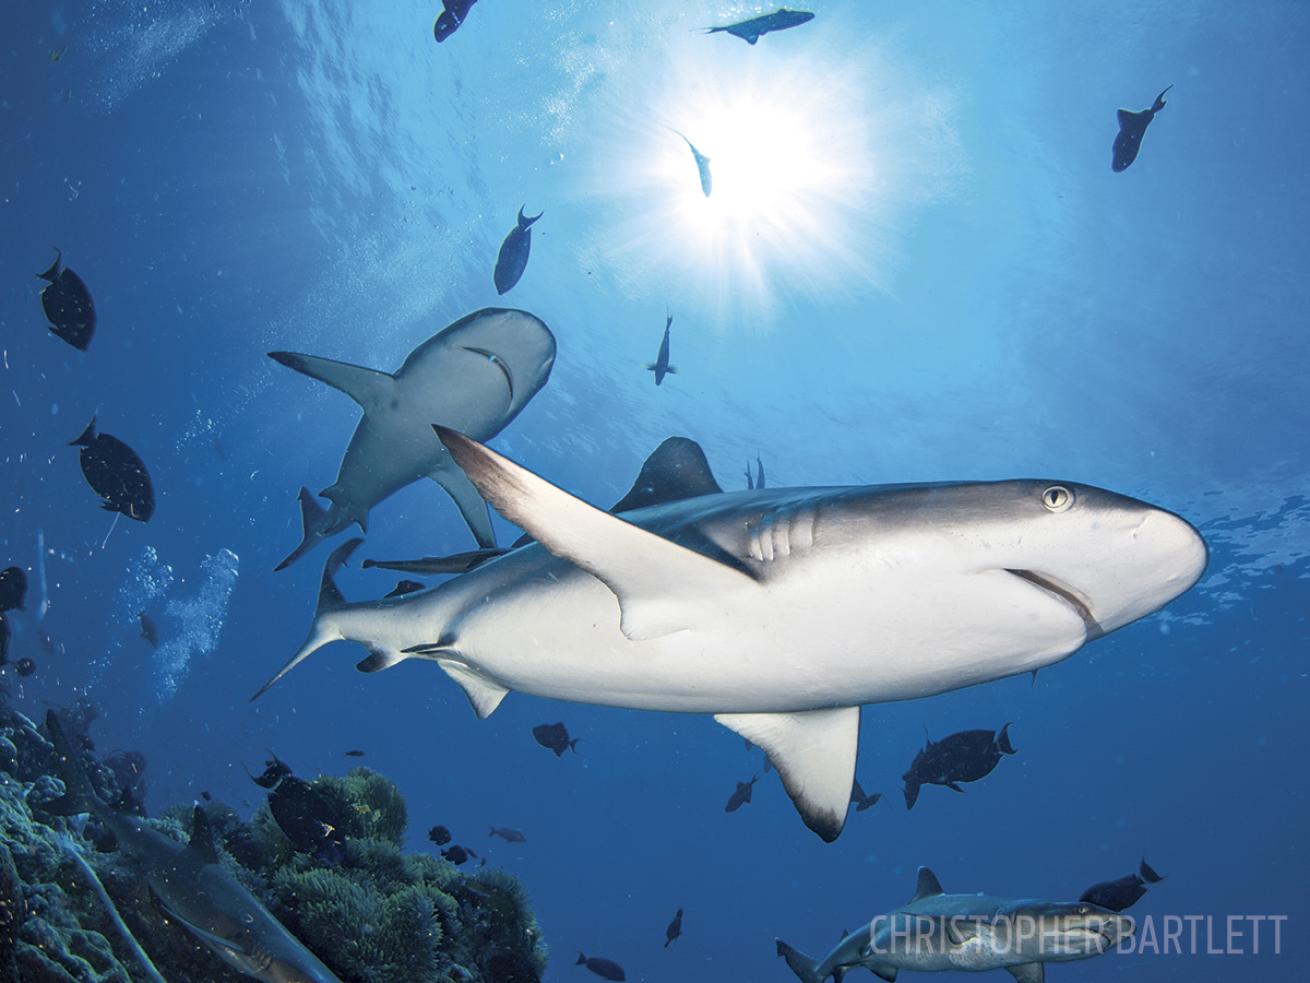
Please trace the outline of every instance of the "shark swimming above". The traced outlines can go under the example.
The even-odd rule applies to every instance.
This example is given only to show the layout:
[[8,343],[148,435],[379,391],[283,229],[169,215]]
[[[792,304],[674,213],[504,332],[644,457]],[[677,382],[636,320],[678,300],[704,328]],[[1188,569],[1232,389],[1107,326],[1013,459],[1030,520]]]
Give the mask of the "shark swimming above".
[[157,831],[139,816],[117,812],[98,798],[54,711],[47,713],[46,727],[58,756],[67,794],[43,807],[53,814],[92,813],[112,832],[120,850],[131,859],[166,913],[238,972],[268,983],[340,983],[337,977],[281,924],[220,862],[206,815],[197,805],[190,843],[185,845]]
[[1132,919],[1086,902],[998,898],[980,894],[945,894],[934,873],[921,866],[915,896],[902,907],[873,919],[870,925],[845,936],[823,960],[814,960],[778,939],[777,952],[804,983],[821,983],[830,976],[838,983],[850,969],[865,968],[884,981],[895,981],[900,970],[922,972],[1008,970],[1018,983],[1044,983],[1046,963],[1081,960],[1105,953],[1134,931]]
[[854,779],[861,704],[926,697],[1052,665],[1090,641],[1161,608],[1196,583],[1207,561],[1206,545],[1189,523],[1157,507],[1097,488],[1065,482],[1018,480],[968,484],[782,488],[722,493],[698,444],[671,437],[647,461],[619,516],[593,507],[464,435],[438,427],[440,439],[483,497],[536,540],[430,590],[361,603],[345,603],[332,578],[349,551],[339,549],[325,569],[317,612],[305,643],[256,697],[317,649],[340,638],[361,642],[372,653],[357,666],[370,673],[412,657],[433,661],[461,685],[480,718],[491,714],[510,690],[564,700],[637,709],[706,713],[765,751],[807,825],[825,840],[835,840],[844,825]]
[[392,374],[309,355],[273,351],[270,358],[347,393],[365,412],[347,448],[336,482],[319,494],[332,503],[324,510],[307,489],[300,489],[303,541],[275,569],[284,569],[318,543],[357,523],[366,532],[370,509],[400,489],[426,475],[450,494],[482,549],[496,546],[487,506],[430,429],[433,422],[444,422],[487,440],[502,430],[547,383],[555,358],[556,342],[545,322],[522,310],[487,308],[462,317],[412,351],[398,371]]

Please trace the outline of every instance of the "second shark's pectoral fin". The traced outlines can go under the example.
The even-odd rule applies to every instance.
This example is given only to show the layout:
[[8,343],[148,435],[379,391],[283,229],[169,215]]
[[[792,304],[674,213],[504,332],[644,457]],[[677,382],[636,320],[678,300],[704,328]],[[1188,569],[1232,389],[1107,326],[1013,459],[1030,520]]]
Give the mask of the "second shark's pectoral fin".
[[1009,971],[1019,983],[1044,983],[1044,964],[1036,962],[1007,967]]
[[462,687],[471,705],[479,719],[485,719],[493,713],[509,691],[507,687],[495,682],[465,663],[454,659],[443,658],[437,660],[439,666],[455,681]]
[[[695,626],[721,614],[739,592],[758,588],[754,580],[745,573],[672,542],[583,502],[470,438],[444,427],[435,427],[439,437],[479,491],[503,515],[538,540],[549,552],[586,570],[610,588],[620,603],[622,632],[632,641],[652,639]],[[844,790],[848,796],[851,778],[848,774]]]
[[350,396],[367,412],[378,410],[389,405],[392,401],[395,382],[394,377],[387,373],[321,357],[289,352],[272,352],[268,355],[279,363],[336,388]]
[[756,714],[717,714],[715,719],[763,749],[770,759],[807,826],[827,842],[832,842],[840,835],[846,819],[855,772],[859,730],[859,707],[849,707],[790,713]]
[[452,461],[446,461],[430,474],[431,479],[439,485],[451,496],[476,539],[479,546],[484,549],[495,548],[496,540],[487,503],[465,473]]

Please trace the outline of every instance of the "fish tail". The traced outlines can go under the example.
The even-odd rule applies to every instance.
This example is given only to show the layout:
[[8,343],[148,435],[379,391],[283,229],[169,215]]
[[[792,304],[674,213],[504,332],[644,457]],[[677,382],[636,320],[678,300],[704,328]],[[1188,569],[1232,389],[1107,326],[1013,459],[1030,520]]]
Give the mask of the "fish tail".
[[53,283],[57,280],[60,273],[62,254],[60,250],[56,247],[56,258],[50,267],[46,271],[36,274],[39,278],[51,283]]
[[340,640],[343,636],[327,616],[345,607],[347,603],[334,581],[334,575],[347,561],[356,548],[364,541],[360,538],[353,538],[337,548],[329,557],[324,567],[314,619],[306,639],[302,646],[282,668],[251,697],[251,702],[256,700],[307,657],[330,642]]
[[818,975],[818,964],[812,958],[797,950],[781,939],[775,940],[777,954],[783,958],[787,964],[803,983],[819,983],[823,978]]
[[544,211],[539,213],[535,216],[527,216],[523,213],[526,206],[522,206],[518,212],[517,223],[519,228],[525,230],[529,228],[544,215]]
[[69,442],[68,446],[81,446],[86,447],[91,445],[95,440],[97,435],[96,430],[96,418],[93,416],[91,420],[82,433],[76,438]]
[[1152,107],[1152,113],[1158,112],[1163,109],[1166,105],[1164,97],[1174,84],[1170,84],[1158,95]]
[[576,755],[577,753],[576,745],[580,742],[580,739],[575,738],[570,741],[568,746]]
[[1010,740],[1008,733],[1008,728],[1011,724],[1007,722],[1000,731],[997,737],[996,743],[997,747],[1002,753],[1009,754],[1015,754],[1016,750]]
[[275,572],[280,571],[291,565],[325,537],[323,530],[327,528],[327,518],[328,512],[317,503],[314,496],[303,486],[298,493],[302,524],[302,540],[294,550],[290,553],[274,568]]
[[580,951],[577,959],[574,965],[585,965],[587,962],[587,958],[584,953]]

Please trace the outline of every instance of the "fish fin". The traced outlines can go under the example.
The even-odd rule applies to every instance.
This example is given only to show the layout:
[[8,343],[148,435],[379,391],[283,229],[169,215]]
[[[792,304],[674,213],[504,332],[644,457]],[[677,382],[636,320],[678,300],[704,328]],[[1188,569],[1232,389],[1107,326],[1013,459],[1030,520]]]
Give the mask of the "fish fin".
[[790,713],[715,714],[717,721],[762,748],[768,756],[807,826],[827,842],[833,842],[840,834],[845,822],[853,786],[858,744],[860,712],[858,707],[838,708]]
[[217,864],[219,860],[213,830],[207,815],[199,804],[194,807],[192,829],[190,839],[190,848],[206,863]]
[[307,488],[301,487],[298,496],[302,525],[302,542],[274,568],[275,572],[280,571],[291,565],[322,539],[321,530],[325,528],[328,511],[319,505]]
[[631,640],[651,639],[696,626],[697,620],[711,616],[705,609],[712,603],[714,612],[720,612],[735,593],[755,586],[755,581],[742,571],[709,558],[591,506],[462,434],[437,426],[438,435],[482,495],[507,519],[521,526],[552,553],[575,564],[601,580],[619,599],[622,632]]
[[1011,724],[1008,721],[1001,729],[997,737],[996,742],[997,747],[1003,754],[1013,754],[1017,753],[1017,749],[1013,745],[1008,734],[1008,728]]
[[65,794],[54,800],[42,804],[42,810],[52,815],[66,816],[89,812],[98,813],[104,809],[92,786],[76,750],[72,746],[55,711],[48,710],[45,721],[47,734],[54,747],[57,757],[56,768],[65,786]]
[[803,983],[821,983],[821,978],[817,972],[817,962],[807,955],[797,950],[781,939],[775,939],[776,954],[783,957],[787,964]]
[[359,538],[353,538],[340,546],[330,555],[324,565],[314,619],[305,642],[290,660],[251,697],[251,702],[255,701],[307,657],[328,643],[342,639],[340,631],[330,624],[331,619],[325,617],[346,606],[347,602],[334,581],[334,575],[363,541]]
[[1012,974],[1018,983],[1044,983],[1044,964],[1036,962],[1007,967],[1008,971]]
[[450,677],[462,687],[478,719],[485,719],[494,712],[508,692],[508,688],[496,683],[465,663],[450,658],[438,658],[437,663]]
[[496,540],[487,503],[465,473],[452,461],[445,461],[428,476],[446,491],[455,503],[473,534],[479,546],[484,549],[495,548]]
[[915,894],[907,904],[912,904],[930,897],[945,894],[942,886],[935,874],[927,866],[921,866],[918,871]]
[[958,793],[963,794],[964,791],[956,781],[943,782],[944,786]]
[[279,351],[268,353],[270,358],[296,371],[323,382],[349,395],[368,413],[386,407],[392,399],[395,379],[388,373],[334,360],[309,355]]
[[358,672],[369,674],[387,669],[404,660],[404,654],[382,649],[373,649],[369,655],[355,664]]
[[654,363],[646,363],[643,368],[647,371],[653,372],[657,371],[657,365]]
[[244,959],[249,959],[252,954],[239,945],[213,932],[203,928],[194,922],[180,915],[160,899],[160,905],[169,918],[174,920],[189,932],[206,944],[218,951],[231,953]]
[[1167,104],[1163,98],[1173,87],[1172,83],[1158,94],[1150,111],[1153,114],[1158,112],[1164,108]]
[[644,463],[635,482],[626,495],[612,507],[611,512],[615,513],[722,492],[722,489],[714,478],[703,450],[697,442],[684,437],[670,437],[663,441]]
[[92,445],[97,438],[96,423],[96,418],[93,416],[91,420],[81,434],[76,438],[68,443],[68,446],[78,446],[87,447]]
[[539,213],[535,216],[528,217],[523,213],[526,206],[522,206],[518,212],[517,223],[519,229],[527,230],[544,215],[544,211]]
[[678,374],[678,370],[676,366],[670,365],[665,370],[667,374]]
[[1152,884],[1160,882],[1165,878],[1152,868],[1143,857],[1140,864],[1139,871],[1140,877],[1144,882]]
[[37,277],[53,284],[59,277],[62,258],[62,252],[56,247],[56,257],[54,261],[46,271],[36,274]]
[[832,976],[834,983],[842,983],[847,970],[845,967],[837,967],[832,971]]
[[893,983],[897,979],[898,971],[898,967],[881,967],[867,966],[873,974],[883,980]]

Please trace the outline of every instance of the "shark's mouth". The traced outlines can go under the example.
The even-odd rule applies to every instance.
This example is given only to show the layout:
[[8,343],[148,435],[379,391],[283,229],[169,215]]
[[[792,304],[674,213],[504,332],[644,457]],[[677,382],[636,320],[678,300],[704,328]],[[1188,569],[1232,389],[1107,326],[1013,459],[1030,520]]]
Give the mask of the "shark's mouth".
[[509,368],[505,361],[493,352],[475,347],[465,346],[465,350],[469,351],[484,357],[501,371],[504,376],[510,395],[511,405],[514,398],[514,381]]
[[1007,569],[1006,572],[1026,581],[1068,605],[1078,615],[1085,625],[1086,638],[1089,641],[1100,637],[1106,633],[1092,613],[1087,603],[1074,589],[1047,575],[1024,569]]

